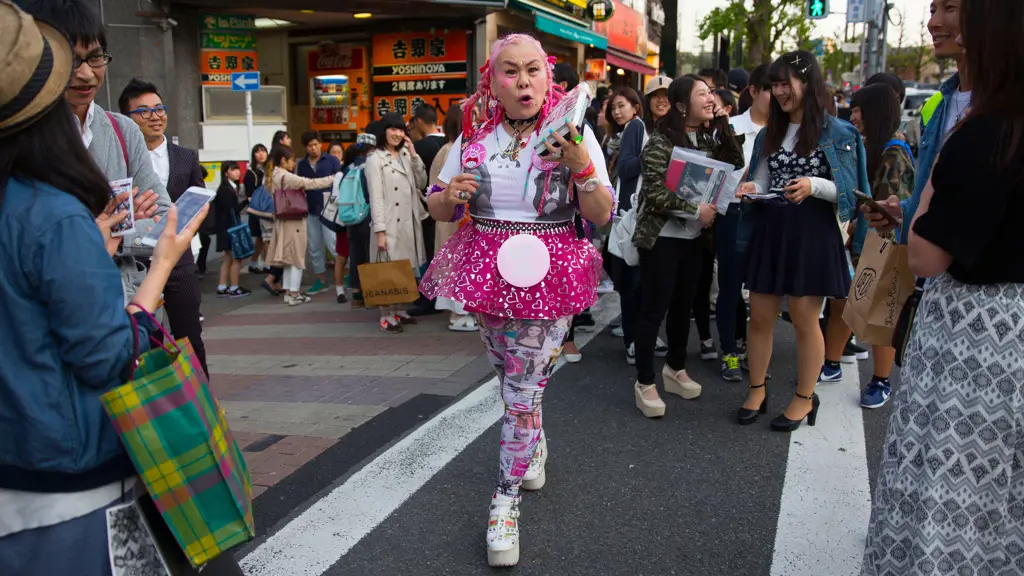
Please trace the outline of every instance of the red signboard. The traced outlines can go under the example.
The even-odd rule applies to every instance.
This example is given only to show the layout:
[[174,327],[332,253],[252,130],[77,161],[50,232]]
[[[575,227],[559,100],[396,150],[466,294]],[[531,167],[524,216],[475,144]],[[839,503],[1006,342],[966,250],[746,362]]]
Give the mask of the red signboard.
[[310,76],[341,70],[364,70],[365,51],[363,48],[339,45],[334,45],[324,49],[313,50],[308,53],[308,67]]
[[625,6],[617,0],[613,0],[615,8],[611,19],[605,22],[595,22],[594,27],[595,32],[607,37],[609,46],[624,52],[646,58],[647,54],[647,43],[648,39],[645,18],[637,12]]

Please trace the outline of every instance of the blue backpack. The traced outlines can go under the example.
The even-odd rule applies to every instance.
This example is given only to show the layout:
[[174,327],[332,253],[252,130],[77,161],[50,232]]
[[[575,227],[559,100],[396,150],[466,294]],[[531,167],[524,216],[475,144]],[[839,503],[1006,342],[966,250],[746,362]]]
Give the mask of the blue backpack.
[[335,195],[337,208],[336,223],[342,226],[352,226],[363,222],[368,216],[370,208],[363,190],[363,172],[365,168],[365,164],[351,167],[344,177],[340,181]]
[[912,148],[906,142],[902,140],[897,138],[889,141],[885,146],[885,150],[890,148],[897,147],[901,148],[905,150],[912,161],[916,161]]

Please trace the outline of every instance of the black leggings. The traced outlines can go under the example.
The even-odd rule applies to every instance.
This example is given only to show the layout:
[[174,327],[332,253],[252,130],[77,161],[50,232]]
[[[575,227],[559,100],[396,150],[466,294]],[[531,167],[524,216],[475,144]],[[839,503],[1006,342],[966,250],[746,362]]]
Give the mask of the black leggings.
[[654,360],[654,349],[662,320],[666,318],[666,332],[669,351],[666,361],[670,369],[677,371],[686,369],[686,351],[690,328],[691,309],[697,289],[703,254],[702,244],[699,240],[659,237],[651,250],[639,249],[641,303],[636,325],[635,345],[637,377],[640,384],[649,385],[655,383]]

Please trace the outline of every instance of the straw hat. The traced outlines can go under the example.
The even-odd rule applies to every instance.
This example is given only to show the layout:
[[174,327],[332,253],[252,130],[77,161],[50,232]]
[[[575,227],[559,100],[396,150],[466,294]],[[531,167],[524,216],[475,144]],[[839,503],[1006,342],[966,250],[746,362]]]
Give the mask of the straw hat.
[[645,96],[649,96],[654,92],[661,89],[665,89],[667,90],[673,79],[663,75],[659,75],[651,79],[647,84],[644,90]]
[[7,0],[0,0],[0,79],[0,136],[11,134],[27,127],[62,98],[70,79],[73,56],[68,39],[53,27],[37,21]]

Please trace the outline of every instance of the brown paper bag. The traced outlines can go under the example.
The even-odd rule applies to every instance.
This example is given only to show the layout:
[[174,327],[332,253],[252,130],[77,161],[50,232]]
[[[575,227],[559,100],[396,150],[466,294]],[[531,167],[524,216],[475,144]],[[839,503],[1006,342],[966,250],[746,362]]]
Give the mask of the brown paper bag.
[[914,291],[915,277],[909,268],[907,247],[881,238],[873,229],[867,235],[844,311],[843,318],[862,344],[891,346],[893,334],[903,306],[907,299]]
[[417,282],[409,259],[396,261],[381,261],[359,265],[358,270],[363,298],[366,306],[380,306],[409,303],[416,301],[419,295]]

